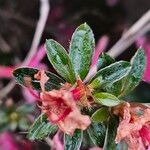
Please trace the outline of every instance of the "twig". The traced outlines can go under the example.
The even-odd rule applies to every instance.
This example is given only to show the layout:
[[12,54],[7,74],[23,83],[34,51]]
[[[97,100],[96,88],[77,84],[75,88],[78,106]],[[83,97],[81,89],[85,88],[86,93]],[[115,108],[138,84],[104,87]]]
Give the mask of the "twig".
[[[23,66],[28,65],[28,64],[32,58],[35,54],[41,39],[47,19],[50,7],[49,2],[49,0],[40,0],[41,4],[40,11],[40,15],[37,25],[33,39],[30,50],[29,51],[29,52],[23,62],[21,66]],[[3,88],[0,92],[0,99],[4,98],[14,87],[15,85],[15,80],[14,82],[13,80],[9,82],[6,87]]]
[[48,137],[46,138],[45,139],[46,143],[51,147],[49,148],[52,148],[54,144],[52,140]]
[[35,55],[37,49],[41,39],[43,31],[44,31],[44,28],[47,20],[49,9],[49,1],[47,0],[40,0],[41,2],[40,13],[40,17],[38,22],[37,25],[34,36],[32,44],[29,52],[24,60],[23,65],[28,65],[28,64],[33,56]]
[[110,56],[114,57],[114,58],[118,56],[124,51],[139,37],[143,35],[149,31],[150,29],[150,10],[146,12],[132,27],[124,34],[123,35],[119,41],[107,52]]
[[[22,16],[22,15],[11,12],[10,13],[7,9],[7,11],[3,9],[0,9],[0,17],[1,17],[14,20],[22,24],[31,28],[35,28],[37,24],[37,20],[35,20],[25,16]],[[54,30],[56,30],[51,27],[45,26],[44,31],[48,32],[49,33],[54,33]]]
[[11,80],[0,92],[0,99],[4,98],[5,96],[6,95],[13,89],[15,85],[15,81],[13,80]]

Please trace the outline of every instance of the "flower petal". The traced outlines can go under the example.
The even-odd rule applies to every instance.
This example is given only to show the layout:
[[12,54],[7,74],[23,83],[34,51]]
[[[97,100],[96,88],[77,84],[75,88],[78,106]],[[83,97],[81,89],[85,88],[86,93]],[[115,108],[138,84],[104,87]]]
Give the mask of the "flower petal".
[[81,80],[78,80],[77,83],[77,87],[74,91],[70,91],[71,85],[66,83],[60,90],[45,91],[45,87],[44,89],[45,84],[49,78],[46,75],[44,71],[39,71],[35,76],[36,79],[40,80],[40,83],[42,91],[40,94],[41,102],[41,106],[40,106],[42,110],[48,117],[49,121],[54,123],[58,125],[61,130],[67,134],[72,135],[74,134],[75,129],[79,129],[84,130],[90,125],[91,121],[90,122],[90,117],[85,115],[82,115],[79,108],[78,108],[75,100],[74,97],[78,99],[78,98],[81,99],[85,94],[86,96],[86,90],[84,85]]
[[119,126],[117,130],[116,143],[120,142],[123,139],[128,138],[126,137],[131,138],[129,137],[132,133],[139,132],[142,128],[143,126],[150,122],[150,109],[141,104],[137,105],[131,104],[131,105],[128,103],[124,103],[119,106],[115,107],[114,113],[122,118],[121,119]]

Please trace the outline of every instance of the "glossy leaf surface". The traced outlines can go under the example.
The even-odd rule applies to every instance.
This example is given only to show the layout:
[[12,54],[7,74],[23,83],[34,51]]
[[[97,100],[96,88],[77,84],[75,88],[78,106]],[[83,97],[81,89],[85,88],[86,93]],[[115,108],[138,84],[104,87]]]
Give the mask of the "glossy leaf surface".
[[115,60],[107,54],[106,53],[102,53],[99,58],[98,60],[97,69],[98,70],[103,68],[115,62]]
[[46,118],[45,114],[41,114],[35,121],[33,125],[31,127],[28,134],[28,138],[31,140],[41,140],[48,136],[48,135],[52,135],[57,132],[58,127],[55,125],[49,124],[51,123],[47,121],[47,116]]
[[106,128],[105,124],[101,123],[93,123],[89,126],[88,130],[87,130],[92,141],[95,145],[99,147],[103,147],[105,136],[106,132]]
[[92,80],[90,86],[91,86],[95,89],[105,88],[105,87],[111,83],[111,84],[116,82],[122,78],[128,75],[129,71],[130,71],[131,67],[130,63],[125,61],[121,61],[114,63],[98,71],[96,75]]
[[[39,70],[34,68],[20,68],[16,69],[13,73],[14,76],[16,81],[20,84],[26,87],[35,89],[36,90],[40,90],[41,88],[40,89],[40,84],[39,80],[35,79],[34,76]],[[48,91],[54,89],[59,89],[61,85],[61,83],[64,83],[64,80],[52,73],[47,71],[45,71],[46,74],[49,78],[48,82],[45,85],[45,89]]]
[[70,136],[66,134],[64,136],[64,150],[79,150],[82,143],[83,137],[83,132],[79,130],[77,130],[75,131],[73,136]]
[[51,39],[47,40],[46,41],[46,50],[48,58],[50,62],[58,73],[59,74],[67,81],[71,83],[74,83],[75,81],[75,76],[72,64],[70,59],[65,49],[57,42]]
[[131,60],[131,69],[129,73],[129,74],[125,80],[125,83],[121,94],[119,95],[122,96],[123,96],[127,94],[133,90],[140,82],[142,79],[144,72],[146,60],[144,50],[140,48],[139,48]]
[[102,122],[107,120],[109,116],[109,113],[108,108],[103,107],[103,108],[98,109],[94,114],[92,114],[91,118],[93,122]]
[[103,149],[106,150],[116,150],[116,145],[115,141],[117,130],[117,126],[118,128],[119,121],[118,117],[114,116],[111,116],[109,119],[107,126],[107,129],[105,139],[104,145]]
[[93,95],[94,97],[94,101],[101,104],[102,105],[106,106],[111,107],[115,106],[121,103],[121,102],[118,98],[111,94],[103,92],[99,92],[101,93],[97,93]]
[[75,31],[72,37],[70,45],[70,55],[69,53],[75,72],[77,77],[78,75],[82,78],[80,79],[84,79],[86,76],[89,70],[92,58],[93,51],[95,46],[94,36],[92,31],[90,27],[85,23],[81,25],[75,30]]

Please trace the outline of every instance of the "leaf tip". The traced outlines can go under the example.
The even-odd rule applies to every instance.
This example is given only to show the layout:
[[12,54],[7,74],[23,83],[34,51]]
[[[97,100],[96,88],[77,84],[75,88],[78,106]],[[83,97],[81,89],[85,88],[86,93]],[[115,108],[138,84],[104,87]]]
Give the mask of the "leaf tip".
[[13,70],[12,74],[14,78],[15,76],[15,78],[18,77],[19,73],[19,71],[18,73],[19,69],[18,67],[17,69]]
[[83,24],[85,27],[88,26],[87,22],[84,22]]
[[46,44],[51,42],[55,40],[52,39],[46,39]]
[[82,30],[86,30],[91,29],[89,25],[85,22],[84,23],[78,26],[77,30],[82,29]]

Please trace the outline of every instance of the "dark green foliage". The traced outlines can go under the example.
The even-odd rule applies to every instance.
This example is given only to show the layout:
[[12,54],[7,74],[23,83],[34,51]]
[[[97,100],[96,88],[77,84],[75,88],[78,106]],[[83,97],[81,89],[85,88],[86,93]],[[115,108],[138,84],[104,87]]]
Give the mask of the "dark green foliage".
[[135,88],[140,82],[142,78],[144,72],[146,60],[144,50],[140,48],[139,48],[131,60],[131,69],[128,76],[125,79],[123,89],[121,95],[120,93],[120,97],[125,95],[127,94]]
[[[35,79],[34,76],[36,74],[37,74],[39,70],[34,68],[19,68],[15,70],[14,70],[13,74],[15,78],[16,81],[20,84],[26,87],[35,89],[36,90],[41,90],[40,84],[39,80]],[[48,91],[54,89],[59,89],[61,85],[61,83],[64,83],[64,80],[63,80],[59,77],[52,73],[51,72],[45,71],[46,75],[50,78],[49,79],[45,85],[45,89]]]
[[93,33],[90,27],[85,23],[81,25],[80,25],[75,31],[72,37],[70,45],[70,54],[69,54],[77,77],[80,76],[81,79],[84,79],[86,76],[89,70],[92,58],[93,51],[95,46],[95,42]]
[[73,136],[70,136],[66,134],[64,136],[64,150],[79,150],[82,143],[83,137],[83,131],[77,130],[76,130]]
[[103,107],[99,109],[95,112],[93,113],[95,114],[92,114],[91,118],[93,122],[100,122],[107,121],[108,117],[109,117],[109,113],[108,108],[104,107]]
[[[103,150],[116,150],[115,138],[119,121],[118,117],[114,116],[111,112],[111,107],[118,105],[123,102],[119,99],[127,94],[135,88],[140,82],[142,78],[144,72],[145,64],[145,57],[143,48],[138,50],[130,62],[124,61],[115,62],[115,60],[108,55],[104,53],[102,53],[98,61],[97,68],[98,72],[90,81],[87,85],[91,91],[91,99],[95,101],[91,105],[91,109],[83,107],[82,112],[84,114],[90,114],[92,122],[91,124],[85,132],[89,137],[85,139],[91,139],[92,143],[88,144],[91,146],[93,144],[96,146],[103,147]],[[46,40],[46,50],[48,58],[51,63],[56,71],[65,79],[65,81],[51,72],[45,72],[49,79],[45,85],[45,90],[49,91],[55,89],[60,89],[62,84],[63,83],[68,82],[72,84],[72,88],[76,86],[76,80],[80,78],[84,80],[88,73],[90,68],[93,52],[95,48],[95,42],[93,33],[90,27],[85,23],[77,28],[74,33],[71,40],[70,45],[69,56],[65,49],[57,42],[51,39]],[[46,115],[42,114],[35,120],[29,131],[28,138],[32,140],[41,140],[50,135],[54,135],[59,127],[50,123],[47,119]],[[29,68],[17,68],[13,73],[15,78],[18,83],[29,88],[32,88],[36,90],[41,90],[40,83],[34,76],[38,73],[39,69]],[[68,135],[64,133],[64,150],[79,150],[81,146],[83,138],[83,131],[77,129],[73,136]],[[0,118],[5,118],[0,121],[1,124],[2,121],[3,126],[0,125],[0,131],[7,127],[8,118],[5,113],[0,113]],[[21,114],[30,112],[30,107],[24,106],[17,109],[16,111]],[[22,122],[20,127],[26,123],[23,117],[19,122]],[[16,128],[16,124],[12,124],[12,128]]]
[[127,76],[129,71],[130,71],[131,67],[130,63],[125,61],[118,61],[120,62],[116,62],[98,71],[96,75],[93,78],[90,84],[94,89],[104,88],[105,89],[111,82],[111,84],[116,82],[125,76]]
[[75,76],[72,64],[70,59],[65,49],[57,42],[51,39],[47,40],[46,41],[46,50],[48,58],[51,63],[55,69],[58,73],[59,74],[67,81],[71,83],[74,83],[75,81]]
[[97,69],[98,70],[110,65],[111,64],[115,62],[116,61],[107,54],[106,53],[102,53],[99,58],[98,60]]
[[106,127],[105,123],[97,123],[93,122],[88,128],[87,130],[92,141],[96,146],[103,147],[105,137],[106,131]]
[[106,133],[105,140],[103,148],[105,150],[116,150],[116,145],[115,141],[117,130],[117,126],[118,128],[119,121],[118,117],[113,115],[113,116],[110,117],[107,124],[107,129]]
[[49,135],[52,135],[56,133],[57,129],[58,129],[56,125],[52,125],[51,123],[47,121],[47,116],[46,118],[45,114],[41,114],[35,121],[32,126],[31,126],[28,134],[28,138],[31,140],[41,140],[45,138]]

